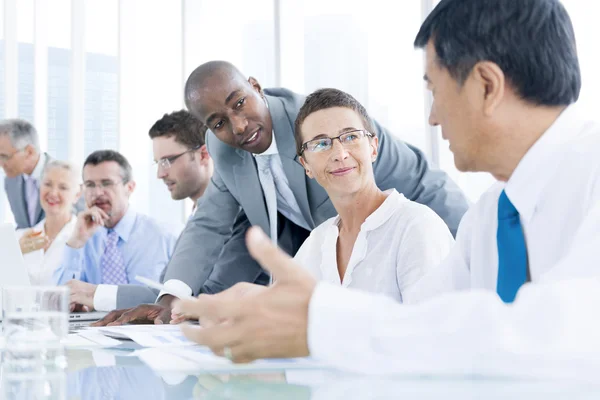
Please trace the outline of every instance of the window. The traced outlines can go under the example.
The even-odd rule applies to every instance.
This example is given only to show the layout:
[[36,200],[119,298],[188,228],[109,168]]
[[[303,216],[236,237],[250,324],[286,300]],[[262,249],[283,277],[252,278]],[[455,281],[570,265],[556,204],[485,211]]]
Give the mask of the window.
[[418,147],[427,152],[425,135],[427,128],[424,115],[425,103],[422,79],[423,71],[423,55],[413,49],[413,40],[421,21],[421,2],[404,2],[400,13],[397,3],[379,0],[369,2],[359,1],[329,1],[309,0],[304,3],[304,77],[306,94],[322,87],[335,87],[348,92],[358,99],[375,119],[401,139]]
[[[250,2],[245,0],[215,1],[204,1],[184,0],[184,28],[185,80],[197,66],[205,62],[213,60],[226,60],[240,68],[243,73],[254,77],[265,87],[271,87],[276,84],[275,75],[274,20],[274,11],[273,0],[258,0]],[[201,40],[207,37],[215,37],[219,40]]]
[[85,41],[85,126],[84,157],[99,149],[119,149],[119,142],[118,109],[119,105],[118,96],[118,75],[119,71],[118,52],[118,15],[119,7],[118,0],[86,0],[85,15],[86,22],[84,35]]
[[71,0],[54,0],[48,10],[48,76],[47,80],[48,86],[47,94],[48,98],[48,130],[47,135],[48,139],[47,150],[49,154],[58,159],[70,160],[70,133],[71,129],[70,118],[70,96],[72,72],[71,67]]

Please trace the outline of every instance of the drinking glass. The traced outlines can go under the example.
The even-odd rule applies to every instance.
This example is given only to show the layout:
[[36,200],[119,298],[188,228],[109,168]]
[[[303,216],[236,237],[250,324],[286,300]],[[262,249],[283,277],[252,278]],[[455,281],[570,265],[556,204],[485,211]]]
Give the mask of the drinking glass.
[[5,348],[2,354],[2,373],[37,374],[45,374],[63,371],[67,364],[63,347],[68,335],[69,301],[69,291],[67,287],[37,287],[33,286],[21,287],[14,286],[2,288],[2,301],[3,331],[5,342]]

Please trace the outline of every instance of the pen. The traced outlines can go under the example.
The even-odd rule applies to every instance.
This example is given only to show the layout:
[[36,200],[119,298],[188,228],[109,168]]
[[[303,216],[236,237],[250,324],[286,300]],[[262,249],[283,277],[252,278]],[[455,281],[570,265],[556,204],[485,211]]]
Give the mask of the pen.
[[141,283],[149,287],[166,292],[181,299],[195,299],[194,297],[189,295],[186,292],[185,294],[177,290],[168,289],[162,284],[141,276],[135,276],[135,279]]

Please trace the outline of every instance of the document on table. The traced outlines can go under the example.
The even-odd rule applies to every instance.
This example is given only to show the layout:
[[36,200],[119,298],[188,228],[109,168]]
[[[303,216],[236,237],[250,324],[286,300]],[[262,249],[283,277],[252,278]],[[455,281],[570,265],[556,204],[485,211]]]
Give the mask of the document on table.
[[121,345],[122,342],[113,338],[108,337],[98,332],[93,330],[85,329],[86,330],[81,330],[75,333],[70,333],[65,344],[67,348],[90,347],[112,347]]
[[297,369],[325,369],[324,366],[313,359],[309,358],[271,359],[258,360],[251,363],[243,364],[236,364],[225,358],[213,354],[207,347],[199,346],[194,347],[178,348],[150,348],[137,351],[136,355],[150,367],[154,370],[159,371],[177,372],[195,370],[206,372],[229,372],[233,371],[237,372],[256,371],[275,371]]
[[195,346],[196,344],[185,337],[180,330],[179,326],[175,325],[163,324],[165,325],[129,325],[109,327],[88,328],[86,331],[96,332],[113,339],[132,340],[141,346],[146,347],[161,347],[184,346]]

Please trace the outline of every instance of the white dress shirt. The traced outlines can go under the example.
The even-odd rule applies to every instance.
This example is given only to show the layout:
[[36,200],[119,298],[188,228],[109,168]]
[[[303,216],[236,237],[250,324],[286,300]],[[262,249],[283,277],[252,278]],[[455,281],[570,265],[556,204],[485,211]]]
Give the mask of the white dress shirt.
[[34,169],[31,174],[32,175],[23,174],[24,177],[28,179],[34,179],[38,184],[39,185],[45,166],[47,162],[48,155],[46,153],[42,153]]
[[385,294],[399,302],[410,302],[412,298],[412,287],[431,269],[437,267],[446,256],[454,244],[454,240],[443,220],[427,207],[411,201],[393,189],[385,192],[388,198],[364,222],[354,244],[344,277],[340,280],[337,263],[337,246],[340,216],[329,219],[313,230],[295,256],[295,260],[310,271],[317,280],[321,280],[337,286],[356,288],[375,293]]
[[263,153],[253,155],[256,157],[273,156],[272,160],[270,164],[277,194],[277,205],[278,211],[288,219],[307,230],[311,230],[303,215],[290,187],[288,179],[285,173],[277,147],[274,131],[272,137],[272,142],[268,149]]
[[[32,285],[42,285],[40,286],[54,285],[52,277],[54,272],[60,265],[62,261],[64,248],[74,229],[76,224],[77,216],[72,216],[71,220],[63,227],[51,244],[46,252],[42,249],[24,254],[24,258],[28,271],[30,279]],[[43,236],[45,233],[45,218],[32,228],[36,231],[42,231]],[[21,229],[16,231],[19,240],[28,229]]]
[[[383,298],[344,290],[320,282],[311,300],[309,316],[309,344],[312,355],[338,367],[390,372],[411,369],[459,368],[485,364],[487,355],[500,355],[513,361],[520,356],[535,356],[579,354],[585,349],[600,355],[600,325],[595,317],[600,306],[600,285],[596,282],[556,283],[573,278],[600,278],[600,156],[600,126],[581,117],[576,107],[568,107],[526,154],[507,183],[494,185],[467,213],[460,224],[455,246],[446,260],[416,284],[414,291],[421,300],[443,292],[472,288],[481,290],[460,294],[449,294],[417,307],[400,306]],[[524,285],[514,306],[504,306],[495,293],[498,267],[496,240],[498,198],[503,188],[519,212],[526,240],[532,284]],[[414,358],[421,351],[422,358]]]

